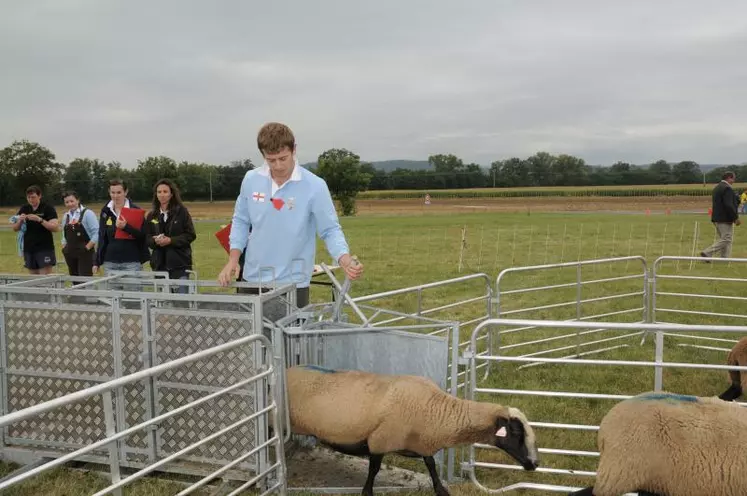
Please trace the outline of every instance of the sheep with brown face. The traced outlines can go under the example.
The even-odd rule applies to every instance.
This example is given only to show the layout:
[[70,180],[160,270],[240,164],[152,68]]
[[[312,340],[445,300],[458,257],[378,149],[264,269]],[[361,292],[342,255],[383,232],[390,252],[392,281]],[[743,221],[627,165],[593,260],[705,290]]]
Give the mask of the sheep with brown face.
[[493,445],[509,454],[527,470],[534,470],[538,465],[538,453],[535,443],[535,435],[525,416],[517,409],[491,403],[464,400],[447,394],[429,379],[415,376],[377,374],[358,371],[334,371],[311,366],[296,366],[286,370],[286,382],[291,429],[296,434],[314,436],[323,444],[341,453],[369,458],[368,476],[362,494],[373,496],[373,485],[384,455],[390,453],[423,458],[438,496],[448,496],[448,492],[442,484],[437,474],[433,455],[442,449],[466,444],[481,443]]
[[736,403],[724,401],[714,397],[699,397],[660,392],[648,392],[621,402],[610,409],[601,422],[597,440],[600,458],[594,486],[569,494],[573,496],[617,496],[637,492],[641,495],[680,496],[728,496],[747,495],[747,473],[744,462],[745,443],[742,434],[747,431],[747,412]]
[[[745,387],[747,387],[747,375],[738,370],[729,370],[728,375],[731,383],[730,387],[719,396],[720,400],[731,401],[735,400],[741,396]],[[733,365],[742,367],[747,365],[747,337],[744,337],[735,344],[728,354],[727,359],[727,365]]]

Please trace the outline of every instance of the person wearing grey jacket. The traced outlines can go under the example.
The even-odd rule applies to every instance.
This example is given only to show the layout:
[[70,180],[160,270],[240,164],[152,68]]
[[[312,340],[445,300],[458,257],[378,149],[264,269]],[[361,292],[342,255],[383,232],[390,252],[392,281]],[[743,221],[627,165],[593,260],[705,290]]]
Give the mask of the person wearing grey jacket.
[[719,253],[722,258],[729,258],[731,254],[732,243],[733,239],[733,229],[734,225],[740,226],[741,222],[738,211],[739,201],[739,197],[734,190],[732,186],[736,179],[735,172],[728,171],[723,174],[722,179],[713,189],[712,198],[712,205],[711,220],[715,227],[718,237],[717,241],[700,253],[700,257],[711,257],[715,253]]

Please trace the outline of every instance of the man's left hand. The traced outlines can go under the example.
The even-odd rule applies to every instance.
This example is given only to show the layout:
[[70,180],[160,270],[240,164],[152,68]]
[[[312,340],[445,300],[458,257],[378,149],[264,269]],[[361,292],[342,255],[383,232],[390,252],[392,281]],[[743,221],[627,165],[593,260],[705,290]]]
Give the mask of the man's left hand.
[[353,258],[350,254],[345,254],[341,256],[338,262],[345,272],[347,276],[350,280],[356,280],[362,275],[363,271],[363,265],[358,260]]

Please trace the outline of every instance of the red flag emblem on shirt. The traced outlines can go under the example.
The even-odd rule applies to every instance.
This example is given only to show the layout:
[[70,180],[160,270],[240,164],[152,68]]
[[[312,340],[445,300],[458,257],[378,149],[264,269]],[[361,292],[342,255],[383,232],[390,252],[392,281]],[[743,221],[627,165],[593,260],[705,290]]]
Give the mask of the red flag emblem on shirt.
[[283,207],[284,203],[283,199],[279,198],[272,198],[271,201],[273,205],[276,210],[280,210]]

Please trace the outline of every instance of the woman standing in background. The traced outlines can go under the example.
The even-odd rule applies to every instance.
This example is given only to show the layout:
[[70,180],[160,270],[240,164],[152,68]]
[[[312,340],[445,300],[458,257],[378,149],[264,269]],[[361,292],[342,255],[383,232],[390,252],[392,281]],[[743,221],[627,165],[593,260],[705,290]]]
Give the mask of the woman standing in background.
[[[96,261],[92,271],[97,272],[99,267],[103,266],[105,273],[112,271],[123,271],[136,272],[142,270],[142,264],[151,257],[145,242],[144,225],[141,230],[129,224],[121,214],[124,207],[132,209],[141,209],[127,198],[127,187],[121,180],[113,179],[109,183],[110,202],[102,208],[99,219],[99,240]],[[130,235],[130,238],[117,238],[116,233],[118,229]]]
[[[152,250],[150,264],[153,271],[167,271],[170,279],[189,279],[188,270],[192,270],[193,265],[191,244],[196,238],[196,233],[190,213],[181,200],[178,188],[168,179],[163,179],[155,183],[152,210],[147,214],[145,222],[146,242],[148,247]],[[177,292],[186,293],[189,286],[184,285],[178,287]]]
[[68,267],[69,276],[92,276],[93,270],[95,250],[99,234],[99,227],[96,214],[80,204],[79,195],[74,191],[68,191],[63,194],[64,203],[68,211],[64,214],[62,222],[62,252]]

